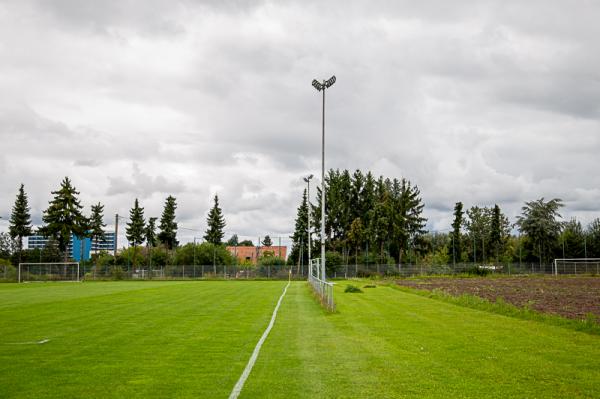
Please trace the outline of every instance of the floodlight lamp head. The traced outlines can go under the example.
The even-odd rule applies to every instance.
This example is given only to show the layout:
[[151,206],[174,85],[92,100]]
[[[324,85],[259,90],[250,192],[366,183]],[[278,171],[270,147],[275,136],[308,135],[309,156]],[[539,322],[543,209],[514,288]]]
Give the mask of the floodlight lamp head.
[[313,177],[312,173],[311,175],[308,176],[302,179],[306,182],[309,183],[309,182]]
[[312,83],[313,87],[319,91],[321,91],[323,89],[323,85],[320,83],[315,79],[313,79]]
[[331,87],[336,81],[336,78],[334,74],[331,78],[324,82],[324,86],[327,88]]

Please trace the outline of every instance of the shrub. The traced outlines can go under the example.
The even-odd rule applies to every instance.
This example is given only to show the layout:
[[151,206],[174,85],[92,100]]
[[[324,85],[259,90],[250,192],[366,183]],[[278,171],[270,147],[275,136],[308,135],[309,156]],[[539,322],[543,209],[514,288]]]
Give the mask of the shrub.
[[379,275],[376,272],[368,270],[359,270],[357,273],[357,277],[362,278],[369,278],[374,277]]
[[120,266],[116,266],[112,268],[111,272],[111,276],[113,280],[121,280],[124,278],[125,274],[123,270]]
[[9,281],[16,280],[17,278],[17,273],[16,269],[8,260],[4,259],[0,259],[0,280]]
[[346,293],[361,293],[363,292],[360,288],[353,285],[347,285],[346,289],[343,291]]
[[467,272],[470,275],[482,276],[486,276],[491,273],[490,272],[488,269],[480,268],[479,266],[475,266],[468,269]]

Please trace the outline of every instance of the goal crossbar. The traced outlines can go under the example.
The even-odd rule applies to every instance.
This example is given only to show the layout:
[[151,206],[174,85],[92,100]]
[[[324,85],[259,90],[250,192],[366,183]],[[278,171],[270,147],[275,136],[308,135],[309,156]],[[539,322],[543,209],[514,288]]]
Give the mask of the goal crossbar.
[[51,273],[52,269],[52,266],[63,267],[74,266],[76,269],[75,278],[69,281],[80,281],[80,266],[79,262],[25,262],[19,263],[18,270],[18,281],[19,283],[23,282],[23,278],[26,270],[28,271],[30,266],[37,266],[40,272],[45,266]]

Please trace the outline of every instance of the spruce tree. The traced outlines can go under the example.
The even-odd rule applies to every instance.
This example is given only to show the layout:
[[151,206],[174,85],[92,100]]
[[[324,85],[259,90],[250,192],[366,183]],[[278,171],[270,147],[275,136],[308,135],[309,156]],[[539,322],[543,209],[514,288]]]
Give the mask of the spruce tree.
[[501,227],[501,212],[499,207],[496,203],[492,211],[490,225],[490,235],[489,240],[490,248],[497,261],[499,251],[502,244],[503,238]]
[[424,229],[427,219],[422,216],[424,205],[420,196],[420,191],[417,186],[412,186],[410,182],[404,178],[399,181],[396,178],[392,183],[392,202],[394,219],[392,223],[393,227],[394,236],[399,248],[398,255],[399,264],[402,264],[402,257],[408,248],[409,241],[418,242],[425,232]]
[[63,253],[65,262],[67,259],[67,248],[73,234],[79,237],[84,237],[89,227],[88,221],[83,215],[81,211],[82,207],[77,197],[79,193],[72,185],[69,178],[65,177],[58,191],[53,191],[54,199],[49,202],[49,206],[44,212],[42,219],[45,225],[40,229],[42,234],[47,237],[55,239],[59,250]]
[[363,223],[366,227],[370,225],[370,216],[375,205],[376,200],[375,195],[375,180],[370,170],[366,175],[364,184],[361,192],[360,211],[363,219]]
[[391,202],[389,198],[385,192],[383,192],[382,198],[378,200],[375,205],[370,223],[369,229],[373,239],[379,249],[379,255],[380,259],[383,259],[384,251],[384,245],[388,239],[390,231],[391,222],[389,216],[390,212]]
[[160,231],[158,235],[158,240],[170,250],[178,246],[178,242],[176,238],[178,225],[175,220],[175,211],[177,207],[176,200],[173,196],[168,196],[166,200],[159,227]]
[[262,243],[263,246],[269,247],[273,245],[272,239],[271,239],[269,235],[266,235],[263,240]]
[[32,228],[31,223],[30,208],[28,205],[28,199],[24,189],[24,185],[21,183],[12,211],[9,222],[9,234],[12,239],[16,239],[18,248],[18,254],[19,264],[21,261],[22,246],[23,237],[32,235]]
[[146,242],[147,254],[147,260],[149,269],[153,268],[152,267],[152,248],[156,247],[157,242],[156,231],[155,233],[156,227],[155,222],[156,224],[157,217],[150,217],[145,228],[144,233],[144,237]]
[[461,227],[463,224],[463,215],[464,215],[462,202],[456,202],[454,209],[454,219],[452,225],[451,225],[453,229],[451,234],[452,240],[452,247],[449,247],[448,253],[452,258],[454,263],[458,259],[460,262],[462,250],[461,233]]
[[137,197],[134,202],[134,206],[129,213],[129,220],[126,225],[126,236],[129,242],[135,246],[140,244],[144,242],[145,234],[145,229],[144,208],[139,206],[139,202]]
[[361,210],[362,202],[362,197],[363,187],[365,182],[364,177],[361,171],[357,169],[353,174],[352,178],[350,194],[349,203],[350,201],[351,218],[353,223],[356,218],[363,218],[362,208]]
[[134,202],[134,205],[130,212],[129,222],[127,223],[126,230],[126,236],[128,240],[133,246],[134,250],[133,259],[133,267],[135,268],[136,264],[137,252],[136,247],[144,242],[145,228],[144,212],[144,208],[140,207],[137,197]]
[[204,238],[207,242],[217,245],[221,244],[224,234],[223,230],[226,224],[219,205],[218,199],[218,195],[215,195],[213,208],[209,212],[207,219],[207,229]]
[[104,206],[100,203],[91,206],[91,214],[89,222],[89,234],[92,240],[96,243],[105,241],[106,237],[105,236],[104,228],[107,225],[103,222],[103,218]]
[[146,226],[144,236],[147,246],[151,248],[156,246],[157,242],[156,232],[156,228],[155,224],[157,219],[156,217],[152,217],[148,219],[148,222]]
[[307,263],[308,261],[308,207],[307,190],[305,189],[303,193],[302,201],[297,211],[297,215],[295,221],[295,226],[293,235],[290,237],[292,240],[292,250],[290,256],[291,261],[297,264],[299,270],[300,263],[300,259],[304,259]]

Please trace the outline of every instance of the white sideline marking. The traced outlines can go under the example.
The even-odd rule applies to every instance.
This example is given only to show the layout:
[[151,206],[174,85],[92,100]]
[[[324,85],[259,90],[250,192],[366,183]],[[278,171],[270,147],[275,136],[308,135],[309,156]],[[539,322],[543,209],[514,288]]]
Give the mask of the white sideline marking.
[[20,342],[6,343],[4,344],[8,345],[31,345],[40,344],[44,344],[50,341],[50,339],[43,339],[39,341]]
[[273,313],[269,324],[257,344],[242,374],[233,389],[228,399],[236,399],[239,395],[256,361],[261,348],[268,335],[274,324],[278,310],[287,290],[290,285],[290,281],[289,281],[278,301]]

